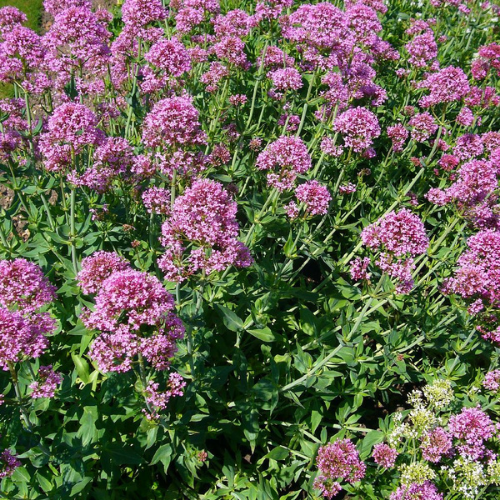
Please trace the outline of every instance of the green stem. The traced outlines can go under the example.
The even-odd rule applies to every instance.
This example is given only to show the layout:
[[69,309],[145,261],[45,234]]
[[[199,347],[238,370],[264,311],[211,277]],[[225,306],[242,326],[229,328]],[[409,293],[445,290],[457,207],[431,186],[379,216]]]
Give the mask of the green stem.
[[[147,380],[145,371],[144,360],[141,352],[138,353],[139,374],[142,386],[143,391],[145,391],[147,387]],[[152,412],[151,407],[149,403],[145,397],[145,402],[148,410],[151,414]]]
[[42,192],[41,197],[41,199],[45,209],[49,223],[51,230],[54,231],[55,229],[55,224],[51,214],[49,206],[44,194]]
[[259,68],[254,86],[252,98],[251,106],[248,118],[243,134],[244,136],[250,126],[254,112],[256,99],[259,85],[261,82],[261,77],[264,65],[264,61],[267,48],[267,42],[266,42],[263,49],[261,56],[261,63]]
[[78,267],[76,247],[76,240],[77,232],[76,234],[75,214],[75,210],[76,198],[75,189],[76,188],[72,187],[70,197],[70,230],[71,252],[72,260],[75,276],[78,272]]
[[171,200],[171,209],[173,210],[176,194],[176,169],[174,169],[172,174],[171,185],[171,194],[170,192]]
[[30,214],[30,213],[25,202],[20,188],[17,183],[16,177],[14,171],[14,170],[11,159],[8,162],[12,178],[12,184],[14,192],[16,193],[19,198],[22,207],[26,213],[29,218]]
[[345,345],[340,344],[329,354],[325,358],[320,361],[316,362],[310,370],[304,375],[298,379],[291,383],[281,388],[279,392],[285,392],[301,384],[311,377],[333,358]]
[[14,363],[8,361],[7,363],[15,390],[16,395],[16,399],[18,400],[22,415],[25,422],[27,428],[29,432],[33,432],[33,428],[28,415],[24,407],[18,381],[17,373],[15,369]]
[[259,222],[262,216],[265,212],[271,203],[272,203],[279,192],[276,188],[273,188],[270,193],[267,199],[262,208],[259,212],[257,216],[254,217],[254,222],[251,226],[245,238],[244,243],[247,247],[254,230],[256,226]]
[[0,226],[0,239],[2,243],[6,250],[8,250],[10,254],[10,245],[8,243],[2,227]]
[[307,94],[305,100],[300,123],[296,133],[296,137],[299,137],[305,122],[305,120],[308,108],[308,101],[309,101],[313,86],[316,79],[317,72],[315,71],[312,76],[311,80],[309,84]]

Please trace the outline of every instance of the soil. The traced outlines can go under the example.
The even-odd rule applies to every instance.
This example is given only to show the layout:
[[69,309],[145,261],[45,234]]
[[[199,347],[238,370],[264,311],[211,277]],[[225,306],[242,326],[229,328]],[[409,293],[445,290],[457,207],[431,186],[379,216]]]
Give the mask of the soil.
[[14,195],[14,191],[5,186],[4,186],[0,184],[0,207],[6,210],[11,206],[13,201]]

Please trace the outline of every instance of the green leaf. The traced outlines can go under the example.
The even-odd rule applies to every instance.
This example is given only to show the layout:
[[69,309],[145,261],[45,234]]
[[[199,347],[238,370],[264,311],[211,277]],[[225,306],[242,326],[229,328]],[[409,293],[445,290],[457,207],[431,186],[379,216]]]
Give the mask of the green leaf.
[[295,242],[292,231],[290,231],[288,238],[283,248],[284,253],[287,258],[291,258],[295,256]]
[[361,444],[360,455],[361,459],[364,460],[370,456],[374,445],[383,441],[384,437],[384,433],[380,431],[376,430],[372,430],[365,436]]
[[242,331],[244,323],[242,319],[232,311],[226,307],[218,304],[216,306],[217,310],[221,313],[224,325],[231,331],[235,332]]
[[170,464],[172,459],[172,448],[170,444],[166,444],[161,446],[157,451],[154,456],[151,462],[151,466],[159,462],[163,464],[164,468],[164,472],[167,473]]
[[28,472],[25,467],[20,467],[16,468],[12,476],[12,480],[16,482],[29,482],[31,478],[30,474]]
[[44,477],[40,472],[41,471],[37,471],[36,475],[38,483],[43,490],[44,492],[48,492],[52,490],[53,488],[51,481]]
[[159,427],[157,426],[156,426],[148,430],[147,435],[146,446],[146,450],[150,448],[155,444],[158,432]]
[[251,411],[243,414],[243,426],[244,434],[248,441],[251,447],[252,453],[254,453],[257,440],[259,432],[258,418],[258,414],[257,410],[253,409]]
[[81,357],[75,354],[71,354],[72,358],[76,368],[78,376],[82,381],[86,385],[89,381],[89,366],[88,362]]
[[93,406],[88,407],[84,407],[84,412],[82,417],[80,420],[80,424],[81,426],[76,436],[81,437],[83,446],[87,446],[93,439],[96,431],[95,420],[96,422],[98,414],[97,411],[97,407]]
[[143,462],[143,458],[130,447],[128,447],[119,443],[113,443],[106,446],[103,451],[103,454],[107,455],[111,462],[117,464],[139,465]]
[[160,461],[165,465],[165,470],[167,469],[172,457],[172,448],[170,444],[167,444],[160,446],[154,455],[149,465],[154,465]]
[[79,482],[74,485],[71,490],[70,495],[72,498],[75,494],[76,495],[82,491],[92,480],[92,477],[85,476],[80,482]]
[[286,459],[289,455],[290,453],[288,449],[282,446],[277,446],[267,454],[264,458],[272,459],[273,460],[280,461]]
[[276,339],[275,335],[272,332],[269,327],[266,327],[262,329],[252,329],[248,330],[248,334],[249,333],[260,340],[264,342],[274,342]]
[[35,186],[27,186],[21,190],[22,192],[28,195],[32,195],[33,194],[37,191],[37,187]]
[[80,336],[89,334],[89,332],[87,329],[80,320],[79,320],[74,328],[68,331],[67,334],[70,335],[76,335]]

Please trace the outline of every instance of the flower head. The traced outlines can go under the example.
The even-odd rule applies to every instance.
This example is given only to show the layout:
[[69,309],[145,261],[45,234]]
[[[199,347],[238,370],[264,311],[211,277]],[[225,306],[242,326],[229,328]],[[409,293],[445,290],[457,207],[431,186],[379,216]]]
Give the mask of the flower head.
[[376,464],[383,467],[388,468],[394,467],[396,459],[398,455],[397,450],[391,447],[384,443],[380,443],[375,445],[373,451],[373,458]]
[[[236,218],[237,205],[220,183],[206,179],[199,179],[194,182],[190,188],[186,189],[185,193],[176,199],[170,215],[163,224],[161,241],[166,250],[159,262],[160,268],[165,272],[168,279],[174,281],[182,281],[185,277],[201,270],[208,274],[214,271],[221,271],[232,265],[239,267],[248,267],[252,262],[248,249],[236,239],[239,231],[239,227]],[[191,243],[192,249],[188,257],[186,253],[185,243]]]
[[371,248],[383,248],[397,256],[402,256],[408,254],[414,256],[424,253],[428,249],[429,241],[424,226],[419,217],[407,209],[403,209],[398,212],[391,212],[377,221],[377,222],[368,226],[362,231],[361,236],[363,244]]
[[37,376],[38,380],[29,385],[32,390],[31,396],[34,400],[42,397],[49,398],[53,397],[58,385],[61,383],[62,379],[61,375],[52,370],[52,365],[47,366],[40,366]]
[[361,152],[371,146],[374,138],[378,137],[381,132],[378,120],[375,114],[368,110],[362,107],[357,107],[348,110],[340,114],[335,120],[333,128],[342,134],[346,147],[352,147],[355,152]]
[[422,98],[419,103],[423,107],[430,107],[442,103],[447,103],[457,101],[461,99],[468,94],[470,88],[467,77],[462,69],[457,67],[449,66],[435,73],[430,74],[417,86],[420,88],[428,89],[430,93]]
[[33,263],[21,258],[18,258],[11,261],[5,260],[0,261],[0,306],[7,308],[18,308],[25,312],[32,312],[55,300],[55,287],[49,283],[48,279],[44,275],[40,267]]
[[311,158],[308,153],[306,144],[299,138],[294,136],[291,137],[283,136],[271,143],[258,155],[256,163],[258,169],[272,171],[268,176],[268,184],[276,188],[280,191],[293,188],[293,185],[298,174],[304,173],[310,169],[312,164]]
[[169,39],[162,39],[153,44],[148,52],[145,56],[145,58],[149,63],[165,72],[169,76],[178,77],[185,73],[190,71],[191,67],[191,58],[185,46],[175,38]]
[[124,271],[131,268],[128,261],[114,252],[98,251],[83,259],[81,263],[81,270],[77,276],[77,281],[84,294],[93,294],[99,291],[104,281],[114,273],[120,271]]
[[167,319],[169,312],[173,310],[174,302],[172,295],[166,290],[155,276],[130,269],[115,272],[102,282],[95,299],[95,309],[83,318],[84,324],[89,328],[101,331],[114,333],[119,332],[129,333],[136,332],[144,325],[159,326]]
[[154,148],[162,145],[171,146],[187,146],[192,145],[205,144],[206,140],[206,136],[200,127],[198,110],[193,106],[191,97],[185,96],[183,97],[173,97],[160,100],[156,103],[151,111],[145,118],[143,132],[143,140],[147,146]]
[[328,205],[332,198],[326,186],[321,185],[318,181],[312,180],[298,186],[295,191],[297,199],[306,206],[306,213],[311,215],[326,214],[328,211]]

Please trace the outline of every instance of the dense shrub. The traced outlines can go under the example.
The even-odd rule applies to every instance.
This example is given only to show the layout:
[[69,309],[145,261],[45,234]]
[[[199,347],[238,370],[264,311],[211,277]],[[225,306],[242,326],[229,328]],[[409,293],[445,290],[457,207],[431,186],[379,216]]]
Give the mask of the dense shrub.
[[476,498],[498,498],[500,478],[499,446],[500,214],[498,179],[500,174],[498,6],[473,0],[428,0],[418,3],[371,0],[331,2],[180,0],[126,0],[114,13],[93,8],[88,0],[45,1],[45,9],[55,19],[43,36],[23,26],[26,18],[12,7],[0,8],[0,82],[14,86],[15,98],[0,100],[0,391],[1,493],[7,498],[193,498],[286,499],[327,497],[398,500]]

